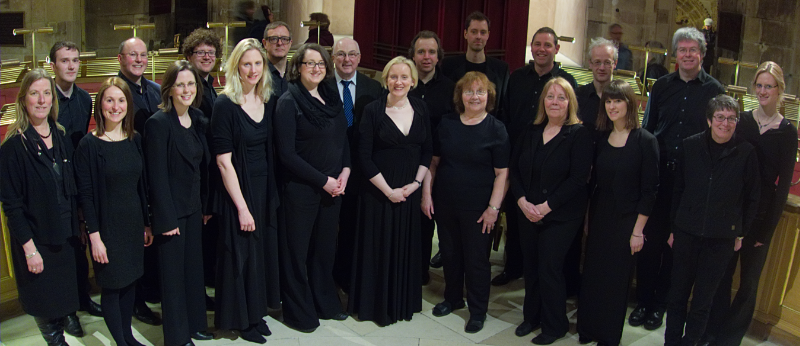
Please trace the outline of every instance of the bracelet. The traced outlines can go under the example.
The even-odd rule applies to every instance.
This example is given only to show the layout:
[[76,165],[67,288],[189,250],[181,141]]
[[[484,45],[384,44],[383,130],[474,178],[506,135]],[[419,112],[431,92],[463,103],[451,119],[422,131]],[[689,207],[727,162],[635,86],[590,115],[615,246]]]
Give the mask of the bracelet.
[[493,210],[498,211],[499,211],[499,208],[495,207],[490,204],[487,206]]
[[38,250],[35,250],[33,253],[29,254],[27,254],[25,255],[26,259],[30,259],[37,255],[38,254]]
[[413,181],[419,184],[419,187],[422,187],[422,182],[418,180],[414,179],[416,180]]
[[737,237],[738,240],[741,241],[745,238],[743,237]]
[[632,234],[633,237],[642,237],[645,235],[640,235]]
[[394,192],[390,193],[387,197],[387,198],[391,199],[391,198],[394,194]]

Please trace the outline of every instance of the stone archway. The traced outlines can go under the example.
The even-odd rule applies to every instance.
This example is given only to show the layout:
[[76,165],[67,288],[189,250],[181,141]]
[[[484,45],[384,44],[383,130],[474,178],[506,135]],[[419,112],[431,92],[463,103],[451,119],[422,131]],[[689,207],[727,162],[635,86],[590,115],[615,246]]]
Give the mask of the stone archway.
[[675,15],[675,22],[678,27],[690,26],[698,28],[702,28],[704,19],[711,17],[716,23],[717,19],[717,2],[714,0],[676,0],[675,5],[676,10]]

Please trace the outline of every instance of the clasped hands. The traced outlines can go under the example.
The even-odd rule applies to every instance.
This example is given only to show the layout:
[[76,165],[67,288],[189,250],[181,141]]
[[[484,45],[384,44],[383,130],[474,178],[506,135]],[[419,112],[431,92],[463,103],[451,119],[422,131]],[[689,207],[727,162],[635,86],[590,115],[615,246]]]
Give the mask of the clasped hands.
[[547,201],[540,204],[535,205],[527,201],[526,197],[520,197],[518,200],[518,205],[527,219],[533,223],[541,221],[551,210],[549,206]]
[[402,187],[393,189],[391,193],[386,196],[392,203],[397,203],[404,202],[408,196],[412,194],[421,186],[416,182],[412,182]]
[[333,197],[338,197],[336,196],[344,195],[347,183],[349,177],[344,175],[345,174],[340,174],[339,178],[334,178],[329,176],[326,183],[323,187],[324,190]]

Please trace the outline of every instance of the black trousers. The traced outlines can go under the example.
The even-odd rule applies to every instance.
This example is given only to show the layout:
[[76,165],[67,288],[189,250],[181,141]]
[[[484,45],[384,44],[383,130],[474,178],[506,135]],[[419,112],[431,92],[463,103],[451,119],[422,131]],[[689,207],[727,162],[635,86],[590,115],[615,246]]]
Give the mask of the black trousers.
[[[734,238],[703,238],[680,231],[675,231],[673,244],[674,258],[671,289],[669,296],[665,337],[665,346],[676,345],[693,345],[701,339],[705,331],[713,299],[719,284],[734,253]],[[687,312],[688,302],[691,295],[691,307]]]
[[463,301],[463,289],[466,282],[468,308],[472,318],[484,319],[488,309],[488,302],[490,293],[491,265],[489,261],[492,238],[491,233],[482,233],[482,223],[476,223],[484,211],[466,210],[456,209],[440,204],[436,206],[437,221],[439,228],[440,251],[442,256],[445,285],[444,299],[452,304]]
[[219,217],[212,217],[206,224],[202,226],[202,248],[203,260],[204,282],[205,286],[214,287],[215,285],[217,258],[217,251],[219,236]]
[[87,308],[91,299],[89,294],[91,290],[91,285],[88,278],[89,272],[89,266],[87,254],[87,246],[81,243],[79,237],[72,237],[68,240],[75,250],[76,271],[78,287],[79,300],[81,309]]
[[506,215],[506,230],[505,261],[504,272],[513,277],[521,276],[523,272],[523,257],[520,239],[519,219],[521,212],[517,204],[517,198],[513,197],[509,191],[506,197],[504,203],[505,204],[504,211]]
[[421,227],[421,233],[420,237],[421,241],[421,275],[424,276],[428,272],[432,255],[432,242],[435,231],[437,216],[433,215],[433,219],[430,219],[425,215],[421,213],[420,219]]
[[157,235],[157,242],[160,264],[160,272],[164,345],[183,345],[191,341],[190,334],[196,332],[205,331],[207,327],[203,265],[202,238],[202,216],[199,211],[189,216],[178,220],[180,234],[171,236]]
[[348,182],[345,194],[341,198],[341,204],[339,216],[338,239],[336,247],[336,253],[345,255],[336,257],[333,269],[333,276],[335,281],[345,292],[349,292],[350,279],[352,268],[352,254],[354,250],[354,239],[358,216],[358,201],[359,189],[356,187],[359,183],[351,178]]
[[[735,346],[740,344],[747,331],[752,320],[756,304],[758,287],[761,273],[767,259],[769,244],[754,248],[755,240],[746,236],[742,243],[742,248],[734,254],[728,265],[725,275],[722,279],[715,295],[706,331],[706,335],[713,339],[715,345],[724,346],[730,345]],[[735,297],[731,303],[731,287],[737,264],[740,264],[740,283]],[[755,220],[755,224],[764,220]]]
[[523,251],[525,287],[525,296],[523,310],[524,320],[534,325],[541,323],[543,333],[549,336],[559,337],[564,335],[569,329],[569,324],[566,314],[566,294],[564,272],[564,261],[567,253],[583,221],[583,218],[566,221],[544,221],[540,224],[531,223],[519,210],[519,227],[521,244]]
[[641,251],[637,253],[637,267],[636,271],[637,279],[636,293],[638,304],[651,311],[656,310],[662,311],[666,309],[671,280],[673,260],[673,249],[668,246],[667,241],[672,230],[670,226],[672,222],[670,218],[674,180],[674,172],[667,167],[667,161],[662,159],[660,163],[659,187],[656,202],[643,232],[647,239],[643,246]]
[[342,308],[333,278],[338,221],[341,203],[341,197],[333,198],[321,189],[297,181],[288,181],[284,186],[281,202],[280,215],[279,240],[281,244],[281,292],[284,322],[291,327],[299,329],[311,329],[319,326],[319,318],[328,319],[341,312]]

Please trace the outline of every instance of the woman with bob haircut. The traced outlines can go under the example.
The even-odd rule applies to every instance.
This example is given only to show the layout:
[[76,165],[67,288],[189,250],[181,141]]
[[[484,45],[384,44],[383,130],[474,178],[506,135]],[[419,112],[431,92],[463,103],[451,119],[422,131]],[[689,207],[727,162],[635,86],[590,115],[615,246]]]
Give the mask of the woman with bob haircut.
[[260,42],[254,39],[244,39],[236,45],[225,67],[226,86],[215,102],[211,123],[214,141],[211,146],[221,173],[223,186],[218,187],[214,211],[219,220],[220,229],[216,286],[216,307],[215,324],[218,329],[238,329],[244,340],[263,344],[271,333],[263,317],[267,315],[268,307],[276,308],[280,306],[276,214],[278,198],[274,172],[272,119],[274,115],[275,98],[271,96],[271,74],[267,72],[267,57]]
[[415,312],[422,311],[422,286],[420,273],[420,193],[416,193],[430,166],[432,149],[429,117],[426,105],[422,100],[408,97],[408,92],[419,82],[414,62],[404,57],[394,57],[383,69],[383,83],[390,93],[366,106],[359,125],[359,151],[361,168],[367,180],[363,181],[358,203],[360,211],[354,238],[352,269],[348,306],[348,313],[358,313],[359,320],[372,320],[383,327],[399,320],[410,320]]
[[283,314],[285,325],[303,332],[311,332],[319,326],[319,319],[345,320],[348,316],[342,309],[333,278],[333,271],[341,197],[345,190],[350,173],[350,154],[347,136],[347,121],[337,87],[323,80],[333,75],[333,67],[329,53],[318,44],[305,44],[300,46],[289,64],[287,73],[288,89],[278,100],[275,121],[278,154],[281,160],[281,200],[279,233],[281,254],[281,270]]
[[[781,67],[773,61],[767,61],[760,65],[751,84],[752,92],[756,95],[759,105],[755,110],[740,112],[736,133],[756,147],[756,151],[759,163],[761,194],[758,205],[758,210],[751,232],[743,238],[741,249],[733,255],[726,272],[715,295],[705,339],[717,345],[739,345],[748,329],[754,313],[760,276],[767,257],[770,242],[779,221],[788,196],[794,168],[797,143],[797,128],[779,112],[786,85]],[[732,279],[739,261],[741,265],[739,287],[732,303],[731,296]]]
[[145,149],[152,215],[152,227],[159,255],[164,341],[165,345],[182,345],[191,344],[191,340],[209,340],[214,337],[207,331],[202,243],[202,226],[211,216],[208,210],[208,167],[210,159],[206,137],[206,118],[198,108],[202,101],[202,82],[196,69],[187,60],[179,60],[170,65],[163,75],[160,110],[145,122]]
[[658,142],[654,136],[640,127],[634,91],[628,83],[622,80],[613,80],[603,89],[596,125],[601,134],[596,144],[595,158],[590,181],[590,206],[587,219],[588,229],[578,314],[578,328],[581,343],[597,341],[599,345],[620,345],[627,308],[628,287],[635,254],[641,250],[645,240],[643,230],[654,205],[658,186]]
[[550,80],[544,87],[535,120],[524,128],[510,162],[510,179],[514,197],[519,196],[517,203],[522,212],[519,217],[520,240],[523,252],[525,286],[524,321],[517,328],[515,335],[526,335],[541,324],[542,332],[531,341],[535,344],[550,344],[565,335],[569,328],[565,310],[566,293],[563,265],[566,254],[583,221],[588,200],[586,186],[592,162],[592,136],[589,130],[580,124],[577,115],[577,101],[573,89],[565,79],[559,77]]
[[64,127],[57,123],[58,111],[55,83],[45,70],[36,68],[27,73],[23,79],[15,102],[16,108],[14,121],[8,128],[5,139],[0,147],[0,202],[7,218],[7,225],[11,241],[10,248],[14,275],[23,311],[33,316],[47,345],[66,345],[63,333],[67,316],[75,313],[79,307],[75,252],[68,238],[78,236],[78,220],[75,196],[77,192],[74,179],[72,162],[73,146],[66,137]]
[[101,299],[104,320],[114,341],[119,345],[141,345],[133,336],[131,326],[134,304],[136,281],[142,276],[144,269],[143,260],[144,248],[152,243],[152,234],[149,226],[144,157],[141,137],[134,129],[134,105],[130,89],[125,81],[117,77],[112,77],[103,82],[95,100],[94,116],[96,128],[81,139],[75,153],[75,171],[80,203],[90,240],[96,283],[102,288]]
[[422,210],[429,218],[433,216],[435,206],[445,281],[444,301],[435,305],[433,316],[443,316],[464,307],[463,288],[466,281],[467,300],[470,316],[465,328],[466,333],[476,333],[482,329],[487,314],[490,290],[491,270],[489,259],[493,231],[506,190],[510,152],[510,142],[505,127],[501,121],[489,114],[494,108],[496,96],[495,86],[482,72],[468,72],[456,83],[453,98],[456,112],[443,116],[436,133],[430,179],[426,179]]

